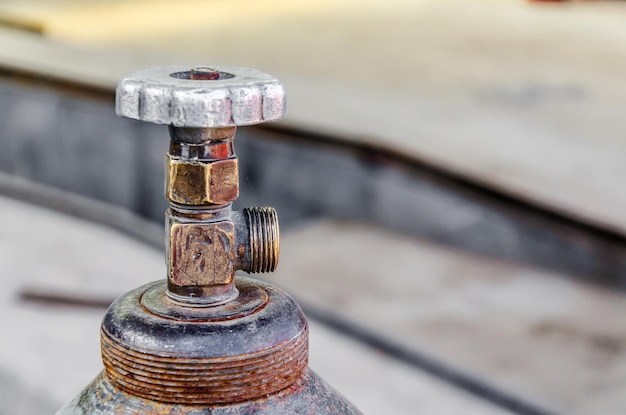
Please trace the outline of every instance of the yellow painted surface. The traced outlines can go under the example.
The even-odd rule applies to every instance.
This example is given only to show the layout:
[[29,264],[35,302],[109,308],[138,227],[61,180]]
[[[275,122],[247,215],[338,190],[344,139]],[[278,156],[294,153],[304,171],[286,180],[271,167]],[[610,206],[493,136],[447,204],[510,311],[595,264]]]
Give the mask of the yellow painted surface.
[[[388,2],[380,0],[305,0],[301,1],[279,0],[258,1],[254,0],[184,0],[173,2],[169,0],[137,0],[123,1],[117,0],[84,2],[66,0],[52,2],[30,1],[10,1],[0,6],[0,13],[17,20],[36,21],[42,28],[42,32],[46,35],[80,42],[101,41],[131,41],[136,38],[144,38],[151,33],[155,39],[171,32],[201,32],[208,28],[215,30],[288,18],[308,16],[312,14],[325,14],[361,12],[365,10],[372,12],[389,9]],[[424,3],[423,0],[408,1],[404,0],[394,2],[394,7],[414,7]]]

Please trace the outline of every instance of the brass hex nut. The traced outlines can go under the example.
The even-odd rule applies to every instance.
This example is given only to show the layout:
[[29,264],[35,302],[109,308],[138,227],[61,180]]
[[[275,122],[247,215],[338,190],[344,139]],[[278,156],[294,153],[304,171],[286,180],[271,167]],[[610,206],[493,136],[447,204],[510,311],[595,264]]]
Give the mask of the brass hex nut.
[[237,198],[239,194],[238,159],[233,158],[208,162],[204,161],[179,159],[166,154],[166,174],[165,195],[170,201],[184,205],[222,204],[231,202]]
[[236,248],[234,223],[228,220],[224,221],[203,223],[181,223],[170,217],[169,237],[168,274],[170,283],[180,287],[207,286],[227,284],[231,283],[234,277]]

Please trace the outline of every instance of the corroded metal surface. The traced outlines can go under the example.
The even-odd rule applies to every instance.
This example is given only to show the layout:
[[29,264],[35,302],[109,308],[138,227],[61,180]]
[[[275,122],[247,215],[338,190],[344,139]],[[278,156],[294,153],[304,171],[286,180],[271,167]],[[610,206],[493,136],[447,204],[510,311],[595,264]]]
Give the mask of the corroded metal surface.
[[185,205],[223,204],[235,200],[239,194],[238,189],[239,185],[238,162],[236,158],[219,160],[208,163],[195,160],[191,161],[178,159],[168,154],[166,158],[166,197],[173,202]]
[[165,196],[172,203],[188,206],[201,206],[222,205],[230,203],[239,196],[238,160],[233,147],[233,141],[236,131],[236,127],[221,128],[204,128],[176,127],[170,126],[169,130],[171,138],[169,152],[166,156]]
[[335,415],[339,414],[348,415],[358,415],[362,413],[333,389],[316,374],[308,368],[302,376],[292,385],[272,395],[244,402],[226,405],[188,405],[182,406],[156,402],[131,395],[119,389],[102,373],[72,401],[58,412],[57,415],[110,415],[114,414],[137,415],[268,415]]
[[[161,402],[188,404],[205,404],[238,402],[272,394],[289,386],[302,376],[308,362],[308,330],[306,321],[298,305],[281,290],[243,277],[237,284],[241,294],[237,301],[225,303],[221,306],[173,309],[163,288],[164,282],[152,283],[124,295],[113,304],[104,319],[102,327],[102,354],[107,376],[120,389],[137,396]],[[255,295],[257,291],[262,291],[262,297]]]
[[230,283],[234,275],[235,253],[235,224],[231,221],[218,221],[207,223],[171,223],[170,228],[170,262],[169,277],[172,284],[176,286],[205,285],[220,285]]
[[245,208],[242,212],[234,211],[228,206],[203,210],[187,210],[172,208],[167,211],[168,224],[167,229],[167,250],[168,286],[171,297],[183,302],[211,303],[222,302],[226,296],[232,299],[235,292],[233,282],[235,271],[240,270],[250,273],[273,272],[278,264],[280,249],[279,225],[277,212],[272,207],[261,207]]

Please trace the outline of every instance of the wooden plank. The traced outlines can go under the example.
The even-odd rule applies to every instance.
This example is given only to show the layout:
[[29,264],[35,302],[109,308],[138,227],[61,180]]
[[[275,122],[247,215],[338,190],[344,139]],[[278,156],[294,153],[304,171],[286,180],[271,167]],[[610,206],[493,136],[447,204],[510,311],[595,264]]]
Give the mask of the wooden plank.
[[15,1],[7,4],[5,13],[20,11],[47,26],[49,35],[75,45],[67,46],[2,31],[1,65],[67,78],[110,88],[129,70],[160,63],[207,61],[258,67],[284,78],[289,92],[290,110],[285,124],[399,152],[459,174],[488,187],[575,218],[626,234],[626,191],[620,181],[626,174],[626,153],[622,136],[626,121],[620,111],[626,104],[626,91],[621,78],[626,70],[626,52],[621,45],[626,32],[626,4],[619,2],[577,2],[570,5],[532,5],[522,1],[477,0],[471,3],[456,0],[384,2],[378,0],[333,2],[309,0],[297,3],[273,0],[259,9],[247,1],[225,2],[182,1],[175,9],[166,1],[149,2],[137,1],[119,2],[92,2],[37,11],[36,0],[18,8]]
[[404,238],[382,230],[362,225],[338,222],[322,222],[283,237],[280,264],[277,274],[266,278],[285,288],[304,304],[337,314],[346,320],[419,355],[424,355],[471,375],[496,388],[559,413],[620,415],[626,404],[626,322],[622,317],[626,312],[626,296],[576,282],[561,275],[466,254],[419,240]]

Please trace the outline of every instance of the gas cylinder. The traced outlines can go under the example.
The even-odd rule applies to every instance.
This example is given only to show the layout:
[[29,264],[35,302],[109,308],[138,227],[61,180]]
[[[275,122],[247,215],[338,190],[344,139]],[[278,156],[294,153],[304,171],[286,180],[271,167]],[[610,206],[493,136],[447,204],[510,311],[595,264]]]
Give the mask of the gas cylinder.
[[282,414],[361,414],[356,408],[308,367],[308,324],[300,307],[289,295],[268,283],[235,274],[237,270],[249,273],[270,272],[276,268],[279,256],[279,229],[277,213],[273,208],[257,207],[234,211],[231,204],[239,195],[238,162],[232,143],[237,127],[281,119],[285,112],[285,94],[282,84],[271,76],[249,68],[161,66],[140,71],[123,78],[116,88],[116,112],[120,116],[169,126],[171,141],[165,160],[165,195],[171,204],[166,213],[166,278],[146,285],[121,296],[108,309],[101,325],[101,349],[104,369],[86,388],[56,414],[61,415],[158,414],[181,415]]

